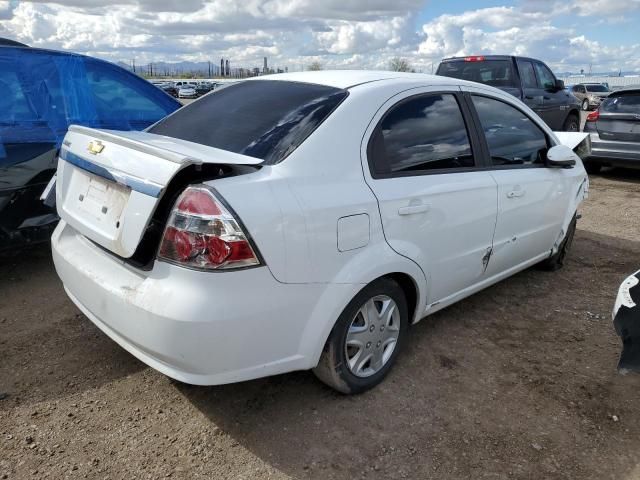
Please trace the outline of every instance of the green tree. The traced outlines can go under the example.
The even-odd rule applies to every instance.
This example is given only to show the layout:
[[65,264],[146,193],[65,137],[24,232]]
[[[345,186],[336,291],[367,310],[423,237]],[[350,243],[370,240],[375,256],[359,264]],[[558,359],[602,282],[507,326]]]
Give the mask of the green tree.
[[308,68],[308,70],[313,71],[319,71],[323,69],[322,65],[317,61],[314,61]]
[[393,57],[390,62],[390,70],[400,72],[410,72],[414,71],[407,60],[403,58],[397,57]]

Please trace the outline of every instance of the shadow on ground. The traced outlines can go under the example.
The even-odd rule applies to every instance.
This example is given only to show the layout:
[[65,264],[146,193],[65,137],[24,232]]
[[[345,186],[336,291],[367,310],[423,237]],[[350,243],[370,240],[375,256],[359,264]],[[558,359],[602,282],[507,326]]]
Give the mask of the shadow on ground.
[[352,398],[339,395],[318,383],[310,372],[301,372],[239,384],[208,388],[177,385],[181,393],[216,425],[262,459],[294,478],[350,478],[368,475],[396,478],[625,478],[638,467],[640,446],[640,405],[636,402],[640,376],[620,376],[615,371],[620,345],[612,329],[610,313],[619,282],[640,267],[640,243],[579,231],[569,262],[563,270],[552,273],[529,269],[422,321],[413,328],[408,348],[386,381],[373,391]]

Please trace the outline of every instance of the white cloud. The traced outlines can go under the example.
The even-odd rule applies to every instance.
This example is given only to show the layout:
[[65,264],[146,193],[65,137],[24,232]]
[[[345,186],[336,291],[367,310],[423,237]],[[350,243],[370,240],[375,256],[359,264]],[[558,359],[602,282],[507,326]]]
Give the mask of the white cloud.
[[481,8],[457,14],[442,15],[419,26],[416,20],[421,10],[429,11],[427,0],[58,0],[53,2],[0,0],[0,34],[36,46],[69,50],[127,62],[134,57],[140,64],[151,61],[218,61],[222,57],[231,59],[235,66],[260,66],[263,56],[269,56],[271,64],[298,69],[316,60],[328,67],[348,68],[386,68],[392,56],[405,56],[416,68],[427,71],[443,57],[476,53],[499,53],[528,55],[544,59],[555,68],[579,70],[592,62],[596,70],[640,70],[640,37],[637,45],[605,45],[594,40],[587,29],[577,31],[567,19],[590,25],[600,21],[616,21],[621,17],[638,19],[640,0],[511,0],[511,6]]

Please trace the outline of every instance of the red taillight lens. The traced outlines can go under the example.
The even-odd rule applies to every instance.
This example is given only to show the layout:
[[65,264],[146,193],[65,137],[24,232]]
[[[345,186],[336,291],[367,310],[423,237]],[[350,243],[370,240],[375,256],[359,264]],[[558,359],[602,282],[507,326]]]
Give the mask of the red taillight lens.
[[485,57],[483,56],[468,56],[464,58],[465,63],[466,62],[481,62],[485,60]]
[[178,199],[170,216],[162,238],[158,258],[189,266],[206,269],[226,269],[259,265],[260,262],[251,244],[235,218],[209,188],[203,187],[188,187]]
[[586,119],[587,122],[594,122],[598,120],[599,118],[599,110],[592,111],[594,112],[589,113]]

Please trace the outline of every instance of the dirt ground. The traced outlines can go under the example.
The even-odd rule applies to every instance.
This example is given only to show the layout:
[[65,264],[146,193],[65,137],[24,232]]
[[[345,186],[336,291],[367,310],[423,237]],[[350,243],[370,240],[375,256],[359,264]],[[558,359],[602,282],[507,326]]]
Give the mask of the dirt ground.
[[567,266],[557,273],[527,270],[421,322],[412,329],[409,346],[386,381],[374,390],[354,398],[338,395],[316,381],[311,373],[301,372],[234,385],[206,388],[181,385],[146,367],[97,330],[67,299],[56,276],[46,247],[0,263],[0,391],[8,395],[0,401],[0,479],[37,478],[144,479],[148,478],[211,479],[295,478],[526,479],[640,479],[640,375],[616,373],[619,345],[610,317],[618,285],[625,277],[640,268],[640,172],[613,170],[592,178],[591,191]]

